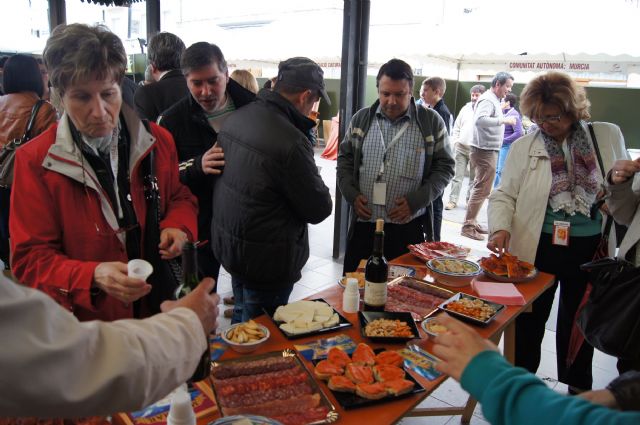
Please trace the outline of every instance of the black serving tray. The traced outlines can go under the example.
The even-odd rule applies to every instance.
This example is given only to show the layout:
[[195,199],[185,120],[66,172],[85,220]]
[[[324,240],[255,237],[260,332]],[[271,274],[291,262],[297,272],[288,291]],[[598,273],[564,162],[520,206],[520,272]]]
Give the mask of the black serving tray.
[[[360,311],[358,314],[359,318],[361,335],[373,342],[388,343],[403,343],[415,339],[420,338],[420,333],[410,312],[394,312]],[[368,323],[377,319],[399,320],[406,323],[412,331],[414,335],[413,337],[388,337],[376,336],[372,337],[365,334],[365,328]]]
[[[459,318],[465,321],[478,325],[485,326],[493,320],[501,311],[505,309],[505,305],[493,302],[463,293],[458,293],[438,306],[439,309],[446,312],[446,313]],[[485,320],[481,320],[477,318],[458,312],[450,310],[446,308],[447,304],[453,301],[460,300],[460,299],[481,300],[486,304],[493,307],[495,309],[495,313]]]
[[352,326],[352,324],[334,308],[325,300],[320,298],[318,299],[314,299],[309,301],[318,301],[323,302],[333,308],[334,312],[338,314],[339,318],[339,323],[333,326],[312,331],[298,334],[294,334],[286,331],[280,328],[279,325],[286,322],[276,321],[271,315],[267,314],[274,323],[280,332],[288,339],[296,339],[314,335],[322,334],[336,331],[345,328]]

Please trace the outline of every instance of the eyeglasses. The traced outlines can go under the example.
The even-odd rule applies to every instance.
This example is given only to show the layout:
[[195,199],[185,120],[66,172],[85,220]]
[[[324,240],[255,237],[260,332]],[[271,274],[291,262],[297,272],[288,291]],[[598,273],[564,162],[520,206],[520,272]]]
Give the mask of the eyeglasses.
[[532,120],[534,122],[539,125],[541,125],[545,123],[546,122],[552,123],[556,123],[560,121],[562,117],[562,114],[555,116],[548,116],[536,118]]

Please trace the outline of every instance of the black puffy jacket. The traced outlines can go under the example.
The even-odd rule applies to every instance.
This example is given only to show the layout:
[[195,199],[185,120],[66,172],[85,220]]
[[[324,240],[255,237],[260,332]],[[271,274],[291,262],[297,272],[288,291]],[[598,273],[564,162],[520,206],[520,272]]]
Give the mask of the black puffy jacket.
[[247,286],[253,289],[277,289],[290,287],[301,278],[301,270],[309,257],[308,223],[317,224],[330,215],[333,206],[329,191],[321,179],[313,157],[313,149],[306,135],[313,126],[313,121],[304,116],[286,99],[279,94],[268,90],[261,90],[256,101],[232,114],[224,123],[217,141],[225,153],[225,171],[216,181],[213,195],[212,248],[216,257],[229,272],[251,282]]
[[[212,175],[206,175],[202,170],[202,155],[216,143],[218,135],[208,122],[204,111],[189,93],[184,98],[162,113],[158,120],[159,124],[169,130],[175,141],[179,161],[181,182],[186,185],[197,198],[199,206],[198,223],[198,237],[202,240],[206,239],[210,233],[211,213],[211,198],[213,183],[216,178]],[[227,84],[227,92],[233,101],[236,108],[240,108],[255,100],[255,95],[230,78]]]

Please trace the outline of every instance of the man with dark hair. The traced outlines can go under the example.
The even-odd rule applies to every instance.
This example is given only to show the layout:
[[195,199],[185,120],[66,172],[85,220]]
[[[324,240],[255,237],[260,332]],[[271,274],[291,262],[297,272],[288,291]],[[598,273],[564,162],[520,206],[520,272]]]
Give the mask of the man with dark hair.
[[422,217],[433,201],[441,195],[454,173],[454,161],[451,155],[445,123],[435,111],[416,106],[412,93],[414,80],[411,67],[402,60],[393,59],[381,67],[377,77],[378,99],[372,106],[359,111],[353,116],[346,135],[340,146],[337,170],[338,185],[343,196],[352,207],[348,238],[344,261],[344,272],[351,272],[357,269],[359,261],[371,255],[376,218],[385,220],[385,241],[384,250],[386,258],[393,258],[408,252],[407,245],[423,242],[424,238]]
[[[429,77],[423,81],[420,96],[424,106],[432,109],[440,115],[444,121],[447,133],[450,134],[453,117],[444,101],[443,97],[446,91],[446,83],[444,79],[440,77]],[[427,209],[425,216],[426,223],[432,222],[433,226],[425,226],[425,236],[428,241],[441,241],[441,232],[443,205],[442,194],[432,202],[432,210]],[[431,217],[431,210],[434,214]]]
[[1,57],[0,58],[0,95],[4,95],[3,82],[3,72],[4,66],[9,57],[7,56],[3,56]]
[[[470,102],[464,105],[460,111],[455,121],[451,135],[452,146],[455,153],[455,175],[452,181],[451,190],[449,197],[449,201],[445,207],[446,210],[454,209],[457,205],[462,184],[469,162],[470,148],[470,144],[473,138],[474,125],[473,124],[474,108],[478,99],[486,90],[485,85],[477,84],[470,88]],[[469,183],[466,195],[466,202],[468,203],[472,188],[475,174],[475,170],[469,166]]]
[[515,124],[515,118],[504,118],[501,106],[501,101],[511,90],[514,79],[512,75],[506,72],[498,72],[493,79],[491,89],[482,94],[476,104],[474,114],[474,135],[471,143],[470,164],[475,170],[475,176],[472,190],[467,207],[464,223],[460,235],[477,240],[483,240],[488,230],[477,222],[477,216],[484,202],[490,194],[495,175],[498,156],[502,143],[505,124]]
[[180,57],[185,50],[185,46],[181,39],[172,33],[162,32],[154,36],[149,43],[147,53],[152,78],[155,83],[148,84],[140,87],[135,93],[134,100],[135,109],[141,118],[145,118],[154,122],[160,114],[188,94],[188,90],[185,78],[180,69]]
[[[187,83],[188,94],[159,116],[158,123],[169,130],[174,138],[180,163],[180,179],[198,199],[199,208],[198,221],[198,237],[203,240],[210,236],[212,209],[212,190],[215,179],[221,174],[225,165],[225,155],[222,148],[217,145],[218,135],[223,122],[233,115],[235,110],[246,105],[255,99],[255,95],[229,77],[226,60],[218,46],[205,42],[198,42],[186,49],[181,58],[181,67]],[[198,250],[198,262],[202,277],[212,277],[217,280],[220,264],[208,245]]]
[[274,90],[264,89],[259,92],[256,101],[236,112],[224,123],[218,140],[225,153],[225,171],[216,181],[213,197],[212,247],[216,257],[231,274],[235,302],[232,323],[244,321],[262,314],[264,308],[270,315],[279,306],[287,303],[295,282],[301,278],[301,270],[309,256],[308,223],[318,224],[331,214],[332,204],[330,193],[318,172],[308,135],[315,122],[307,117],[320,96],[330,103],[325,89],[322,69],[308,58],[296,57],[280,63]]

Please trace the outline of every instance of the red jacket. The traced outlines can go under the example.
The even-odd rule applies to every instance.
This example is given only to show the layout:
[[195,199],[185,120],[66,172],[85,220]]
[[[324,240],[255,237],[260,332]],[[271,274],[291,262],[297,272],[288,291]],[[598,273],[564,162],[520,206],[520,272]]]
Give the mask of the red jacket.
[[[116,215],[107,195],[99,185],[95,174],[71,137],[66,113],[58,123],[16,152],[15,175],[11,201],[10,224],[13,273],[20,282],[43,291],[68,308],[81,320],[112,320],[132,317],[132,307],[104,293],[100,293],[92,302],[90,291],[95,268],[100,262],[128,261],[123,234],[116,232],[118,225]],[[153,136],[149,134],[142,123],[130,109],[123,105],[123,111],[131,142],[130,165],[132,203],[144,235],[147,204],[144,198],[143,175],[140,165],[141,161],[151,150],[155,149],[155,166],[160,188],[162,217],[161,228],[178,228],[186,232],[191,241],[197,237],[197,200],[179,180],[177,155],[170,132],[151,123]]]

